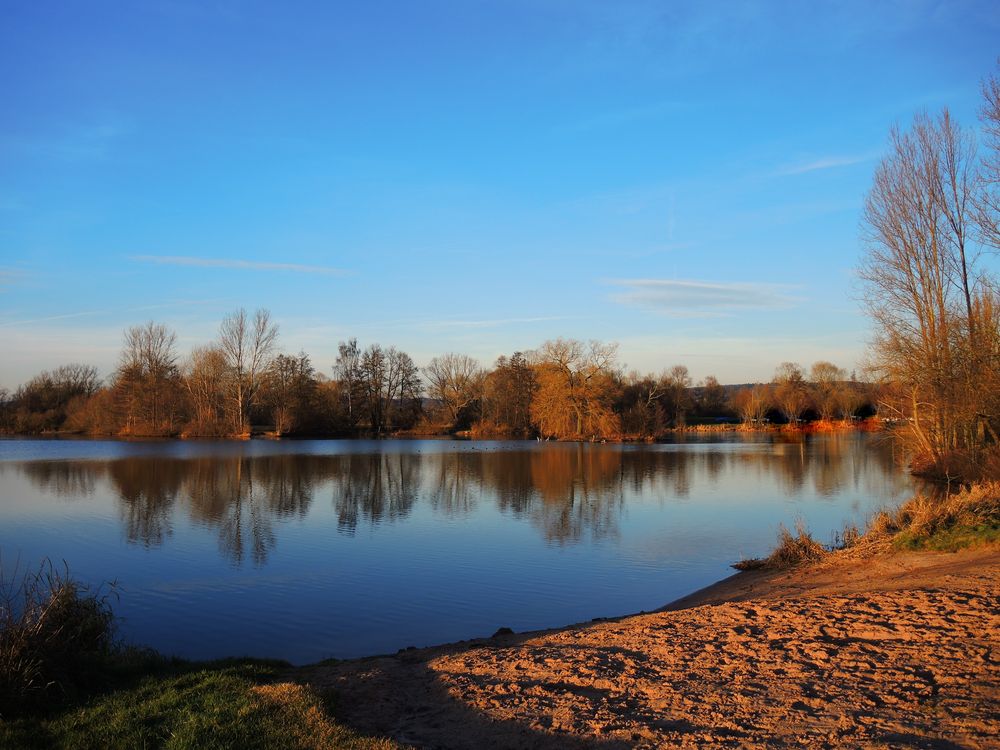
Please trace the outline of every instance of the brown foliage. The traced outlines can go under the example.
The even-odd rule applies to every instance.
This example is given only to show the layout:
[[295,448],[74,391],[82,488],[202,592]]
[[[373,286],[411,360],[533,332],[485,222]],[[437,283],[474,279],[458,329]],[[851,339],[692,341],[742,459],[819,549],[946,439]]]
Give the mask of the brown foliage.
[[585,438],[615,436],[620,430],[618,418],[612,409],[616,388],[613,366],[617,347],[593,341],[588,344],[572,340],[557,339],[545,343],[535,354],[535,375],[538,386],[531,404],[531,417],[541,434],[559,438]]

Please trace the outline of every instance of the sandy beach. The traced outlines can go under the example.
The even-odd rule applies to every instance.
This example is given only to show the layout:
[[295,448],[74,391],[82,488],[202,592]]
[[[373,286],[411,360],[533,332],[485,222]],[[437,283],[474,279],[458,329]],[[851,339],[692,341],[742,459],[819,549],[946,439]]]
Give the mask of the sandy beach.
[[654,612],[530,633],[518,634],[297,669],[289,678],[337,692],[337,719],[365,733],[389,737],[409,746],[450,748],[811,747],[998,748],[1000,711],[1000,550],[994,547],[950,553],[837,554],[815,565],[782,572],[760,571],[739,574]]

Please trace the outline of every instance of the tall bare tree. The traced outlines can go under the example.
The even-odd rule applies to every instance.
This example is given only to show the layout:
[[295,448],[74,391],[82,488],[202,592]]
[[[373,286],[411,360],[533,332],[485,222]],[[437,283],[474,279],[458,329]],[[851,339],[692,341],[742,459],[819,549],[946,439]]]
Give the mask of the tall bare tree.
[[271,360],[266,370],[263,382],[261,400],[268,408],[271,414],[275,433],[280,436],[316,425],[308,425],[317,385],[314,369],[307,354],[301,351],[298,356],[280,354]]
[[361,416],[362,404],[364,397],[362,391],[362,374],[361,365],[362,355],[356,338],[352,338],[346,342],[340,342],[338,346],[338,356],[333,369],[335,377],[340,385],[340,392],[345,401],[344,408],[346,415],[347,426],[352,429],[356,426]]
[[247,434],[250,428],[249,417],[251,408],[255,403],[261,384],[263,374],[276,342],[278,329],[271,321],[269,311],[259,308],[251,320],[242,308],[224,319],[220,328],[219,346],[225,357],[230,370],[233,429],[237,434]]
[[202,436],[219,435],[230,429],[227,425],[229,372],[226,356],[218,346],[207,346],[194,349],[191,354],[184,369],[184,384],[187,391],[191,414],[191,421],[187,429],[190,434]]
[[176,334],[163,325],[149,321],[144,325],[131,327],[125,331],[119,365],[115,375],[113,389],[121,405],[125,432],[133,434],[168,434],[174,432],[179,425],[182,389],[176,351]]
[[982,84],[983,104],[980,111],[980,119],[983,126],[986,151],[982,158],[981,189],[977,197],[977,217],[983,241],[995,251],[1000,251],[1000,75],[994,74]]
[[484,373],[478,362],[469,356],[462,354],[448,353],[432,359],[423,370],[427,381],[427,396],[440,402],[451,425],[457,425],[461,413],[481,398],[484,377]]
[[881,377],[897,386],[886,393],[903,392],[906,401],[882,404],[906,419],[919,462],[939,469],[954,451],[975,450],[987,432],[996,440],[996,415],[982,397],[984,382],[995,382],[997,293],[993,282],[979,265],[974,239],[986,233],[975,230],[973,205],[983,205],[976,191],[982,189],[971,136],[956,125],[946,110],[937,118],[919,114],[907,133],[895,128],[890,133],[890,151],[877,168],[864,213],[868,254],[860,273],[866,285],[866,305],[876,324],[875,365]]
[[361,391],[363,395],[371,430],[379,436],[392,426],[400,426],[413,420],[419,407],[420,382],[418,369],[409,355],[392,347],[384,348],[374,343],[362,354],[359,365]]

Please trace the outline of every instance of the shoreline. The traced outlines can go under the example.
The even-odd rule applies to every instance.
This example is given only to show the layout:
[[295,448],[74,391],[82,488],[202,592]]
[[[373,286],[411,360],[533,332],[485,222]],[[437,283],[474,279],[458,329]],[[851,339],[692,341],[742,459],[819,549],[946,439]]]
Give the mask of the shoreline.
[[531,442],[633,444],[652,444],[668,442],[680,435],[703,435],[732,433],[786,435],[801,435],[880,432],[891,428],[880,423],[876,424],[866,420],[851,423],[833,422],[816,422],[799,425],[775,424],[762,427],[739,424],[702,424],[668,429],[656,436],[634,436],[557,438],[513,437],[498,433],[474,435],[469,431],[445,432],[426,432],[402,431],[380,435],[349,434],[279,435],[266,431],[240,435],[187,435],[183,434],[151,435],[102,434],[65,431],[34,433],[0,433],[0,440],[55,440],[141,442],[223,442],[244,443],[254,441],[287,441],[291,442],[317,440],[334,441],[409,440],[452,440],[466,442],[508,442],[512,441]]
[[647,613],[599,619],[558,628],[484,638],[343,661],[330,660],[302,667],[253,658],[188,663],[134,650],[103,674],[104,687],[53,712],[0,716],[0,745],[7,747],[172,746],[181,735],[184,747],[201,747],[227,737],[226,746],[398,750],[405,747],[459,750],[703,747],[734,748],[810,747],[995,748],[995,721],[1000,712],[1000,542],[956,552],[888,552],[881,542],[855,547],[794,569],[741,571]]
[[[868,557],[840,552],[821,562],[793,569],[739,572],[649,612],[602,618],[545,630],[504,634],[382,655],[290,668],[282,679],[337,693],[338,718],[356,730],[423,747],[581,747],[596,740],[614,747],[677,745],[768,746],[807,736],[818,744],[890,741],[894,737],[962,737],[969,747],[985,747],[992,728],[988,718],[1000,708],[1000,676],[988,672],[988,654],[1000,650],[1000,547],[993,545],[954,552],[898,552]],[[940,728],[917,710],[931,694],[947,716]],[[759,672],[775,672],[763,681]]]

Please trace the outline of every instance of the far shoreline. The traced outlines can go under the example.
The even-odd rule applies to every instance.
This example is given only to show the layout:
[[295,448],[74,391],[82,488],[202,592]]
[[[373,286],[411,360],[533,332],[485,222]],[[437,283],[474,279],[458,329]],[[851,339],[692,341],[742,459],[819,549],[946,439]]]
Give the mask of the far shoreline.
[[329,441],[439,440],[498,442],[536,442],[610,444],[647,444],[668,443],[677,436],[722,434],[801,435],[884,432],[893,429],[891,424],[870,419],[853,422],[813,422],[800,425],[774,424],[763,426],[749,426],[742,424],[709,424],[670,428],[655,436],[577,437],[559,438],[512,436],[499,433],[475,434],[467,430],[452,432],[424,432],[409,430],[377,435],[355,434],[310,434],[277,435],[270,431],[260,430],[247,435],[197,435],[175,434],[165,435],[109,434],[84,433],[76,431],[54,431],[35,433],[0,433],[0,440],[54,440],[144,442],[203,442],[232,443],[324,440]]

